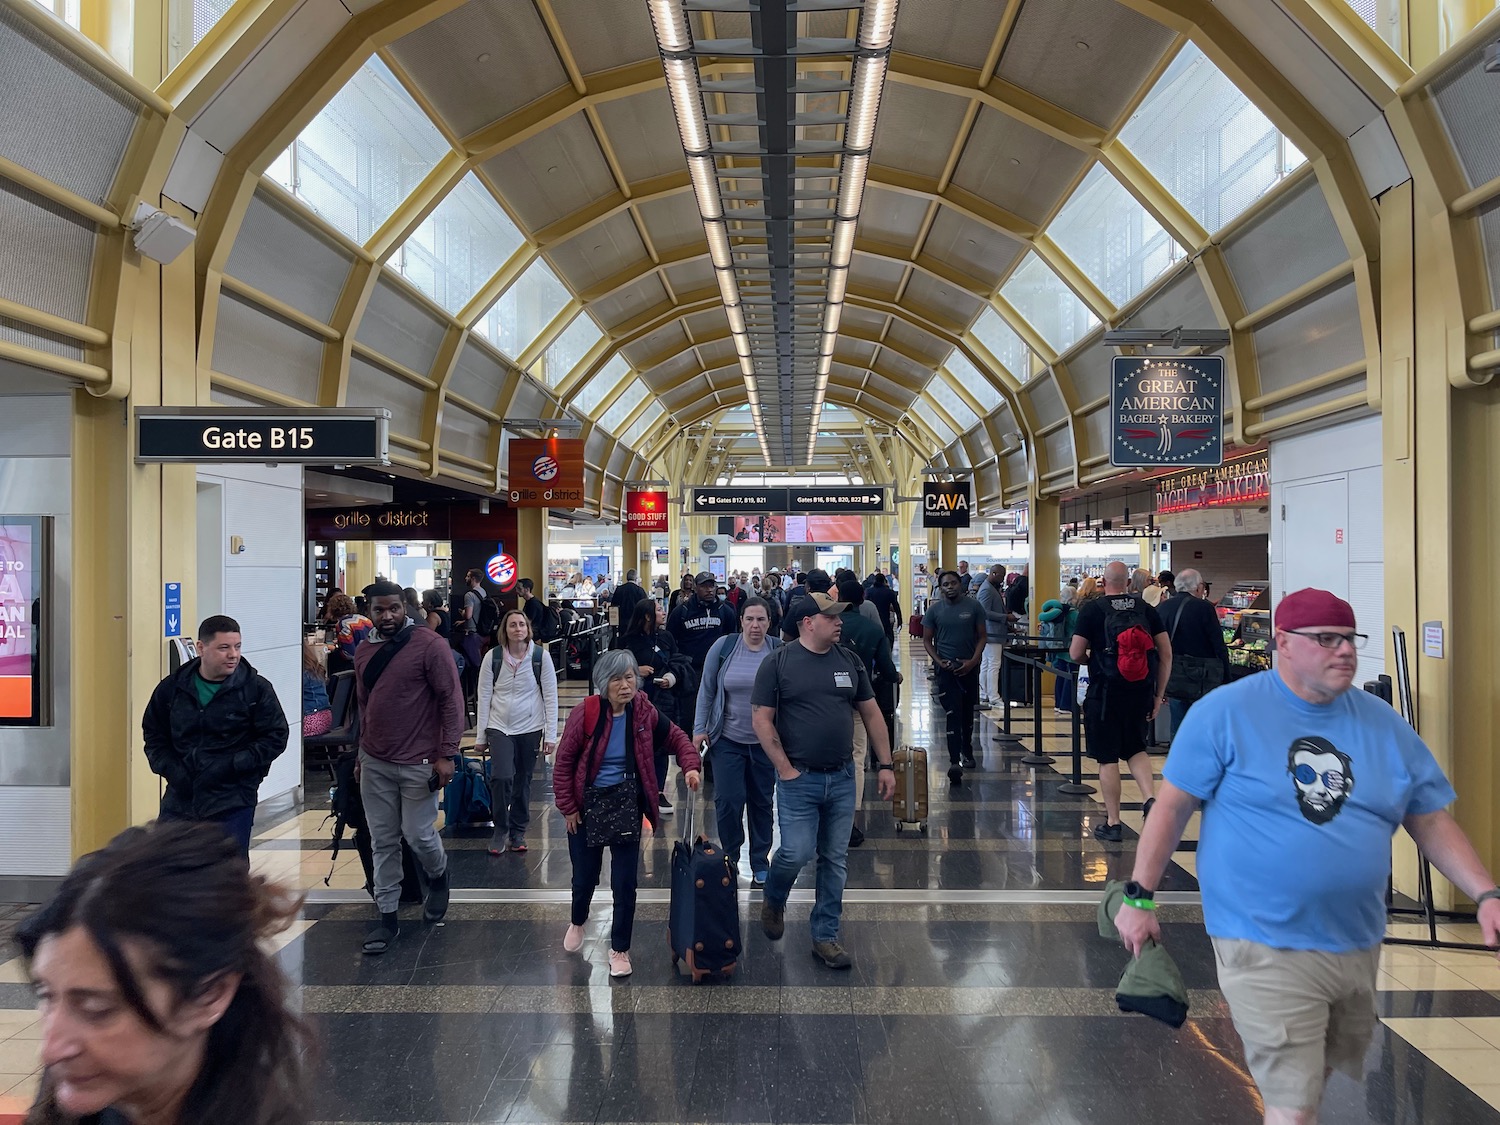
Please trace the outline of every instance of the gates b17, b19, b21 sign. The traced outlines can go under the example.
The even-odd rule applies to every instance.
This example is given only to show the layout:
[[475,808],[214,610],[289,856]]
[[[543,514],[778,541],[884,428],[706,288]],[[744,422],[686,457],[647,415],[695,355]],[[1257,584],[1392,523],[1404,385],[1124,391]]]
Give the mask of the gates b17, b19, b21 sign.
[[970,482],[966,480],[950,482],[923,482],[923,510],[922,527],[927,528],[969,528],[972,507]]

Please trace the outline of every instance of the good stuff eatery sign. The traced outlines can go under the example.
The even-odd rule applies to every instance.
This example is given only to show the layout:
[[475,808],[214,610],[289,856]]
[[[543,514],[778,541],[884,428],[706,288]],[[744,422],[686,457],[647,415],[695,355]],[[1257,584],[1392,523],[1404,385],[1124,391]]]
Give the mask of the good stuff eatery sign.
[[698,515],[740,512],[766,513],[853,514],[881,514],[887,511],[887,489],[882,486],[854,486],[834,487],[814,486],[794,487],[759,488],[711,487],[692,489],[693,512]]
[[389,464],[389,411],[384,408],[310,408],[292,411],[276,408],[136,408],[137,463],[199,463]]
[[1223,460],[1222,432],[1224,423],[1223,358],[1218,356],[1115,356],[1112,362],[1111,399],[1111,465],[1121,467],[1218,466]]

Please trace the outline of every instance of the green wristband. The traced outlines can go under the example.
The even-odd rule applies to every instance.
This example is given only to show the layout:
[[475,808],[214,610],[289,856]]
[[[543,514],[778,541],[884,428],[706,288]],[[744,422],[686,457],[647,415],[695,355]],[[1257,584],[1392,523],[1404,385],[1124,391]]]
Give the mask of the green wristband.
[[1152,899],[1140,899],[1127,897],[1123,897],[1122,901],[1124,905],[1130,906],[1140,910],[1155,911],[1157,908],[1157,903]]

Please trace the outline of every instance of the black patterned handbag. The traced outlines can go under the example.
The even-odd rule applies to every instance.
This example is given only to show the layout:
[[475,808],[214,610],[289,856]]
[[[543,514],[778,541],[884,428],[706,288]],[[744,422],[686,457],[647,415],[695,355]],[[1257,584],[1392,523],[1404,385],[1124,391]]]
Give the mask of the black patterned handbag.
[[[626,748],[625,779],[617,784],[603,787],[589,784],[584,795],[583,826],[585,842],[590,847],[617,846],[639,844],[641,837],[641,807],[635,761],[630,709],[617,720],[626,724]],[[603,738],[607,713],[604,708],[608,705],[601,696],[600,720],[592,738],[595,749]]]

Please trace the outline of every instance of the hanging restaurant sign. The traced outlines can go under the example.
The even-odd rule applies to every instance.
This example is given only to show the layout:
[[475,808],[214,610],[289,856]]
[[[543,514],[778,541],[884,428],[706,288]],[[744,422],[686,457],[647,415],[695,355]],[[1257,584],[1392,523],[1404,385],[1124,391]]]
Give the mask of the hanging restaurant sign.
[[967,479],[948,482],[927,481],[923,483],[922,528],[969,528],[971,521],[972,499],[971,482]]
[[507,487],[506,497],[510,505],[517,508],[536,507],[578,508],[585,503],[584,482],[585,452],[583,439],[553,437],[534,439],[512,437],[509,441]]
[[1119,467],[1152,467],[1173,465],[1216,466],[1223,462],[1224,362],[1221,356],[1115,356],[1112,363],[1111,394],[1111,465]]
[[624,515],[624,532],[628,534],[655,533],[664,533],[668,531],[668,493],[664,490],[627,491]]
[[1155,481],[1155,512],[1158,516],[1208,508],[1257,506],[1268,502],[1270,495],[1268,456],[1261,454],[1210,469],[1164,477]]
[[137,463],[360,464],[389,465],[388,435],[390,414],[387,408],[247,408],[139,407],[135,409]]

